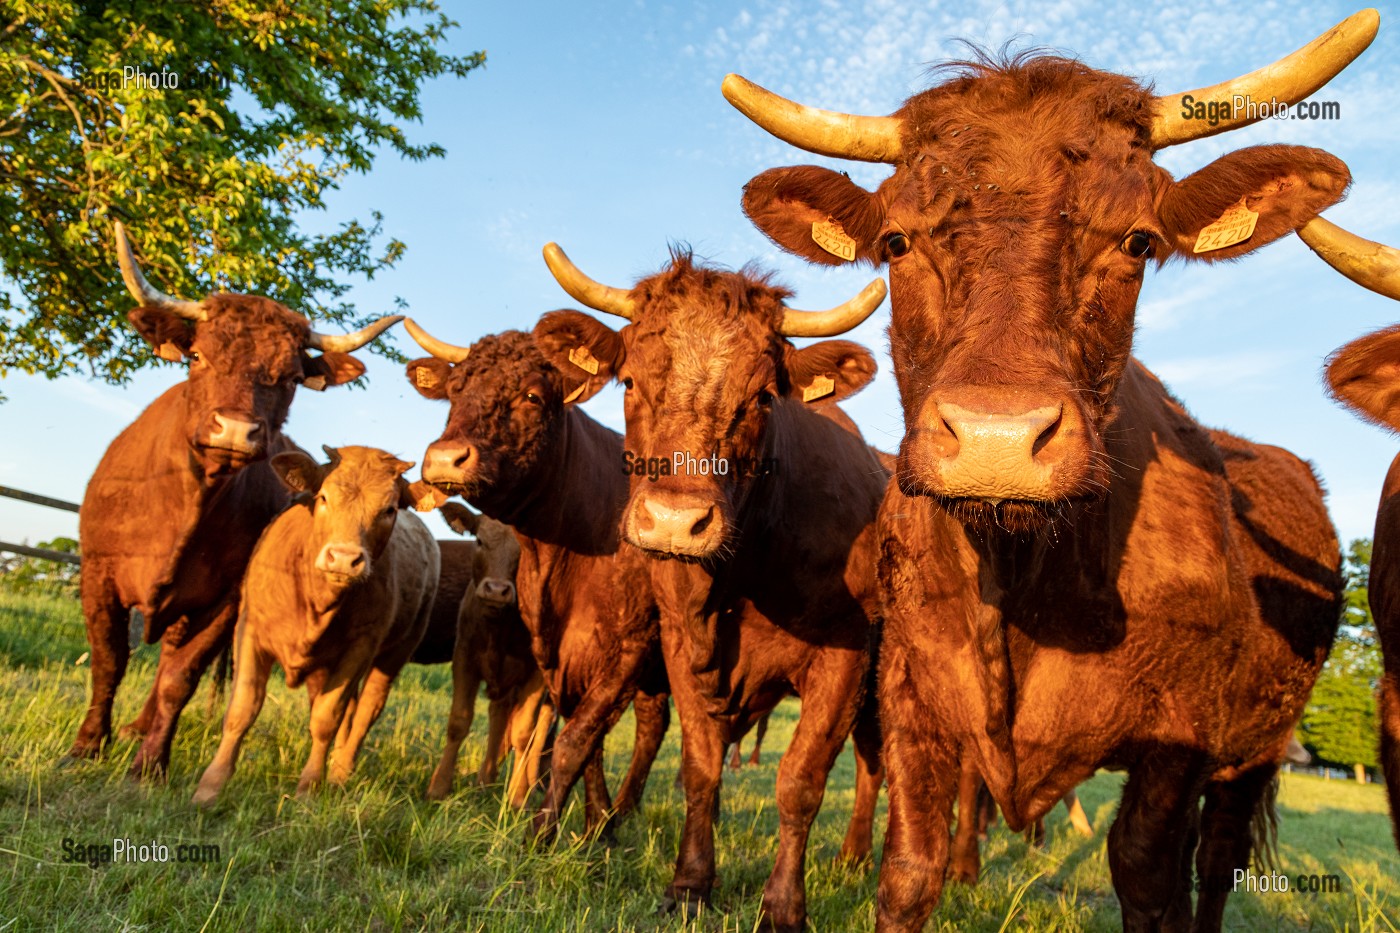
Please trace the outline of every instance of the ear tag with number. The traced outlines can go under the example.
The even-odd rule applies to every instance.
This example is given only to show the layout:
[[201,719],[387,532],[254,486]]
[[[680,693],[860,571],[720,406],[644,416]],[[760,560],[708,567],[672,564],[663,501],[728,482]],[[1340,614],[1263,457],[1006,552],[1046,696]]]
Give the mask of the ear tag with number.
[[304,378],[302,386],[313,391],[324,391],[327,386],[327,379],[323,376],[317,375]]
[[834,394],[834,381],[830,376],[823,374],[816,377],[803,391],[803,402],[809,402]]
[[184,355],[180,348],[172,342],[165,342],[156,349],[156,355],[161,359],[172,362],[180,362],[184,360]]
[[570,351],[569,356],[570,362],[592,375],[596,375],[599,370],[599,363],[586,346],[579,346]]
[[1246,206],[1245,199],[1241,200],[1226,210],[1220,218],[1201,230],[1192,253],[1198,253],[1220,249],[1234,245],[1250,238],[1254,232],[1259,214]]
[[844,230],[841,225],[829,218],[827,221],[813,222],[812,227],[812,239],[821,248],[832,255],[849,262],[855,260],[855,241]]

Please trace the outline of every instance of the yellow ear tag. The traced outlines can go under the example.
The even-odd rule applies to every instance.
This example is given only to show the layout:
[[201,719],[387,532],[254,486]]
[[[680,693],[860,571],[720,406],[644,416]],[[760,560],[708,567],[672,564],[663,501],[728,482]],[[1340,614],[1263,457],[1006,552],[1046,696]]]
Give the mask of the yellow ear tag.
[[803,391],[803,402],[809,402],[834,394],[834,379],[824,374],[816,377]]
[[1194,253],[1216,250],[1231,246],[1250,238],[1254,232],[1259,214],[1246,206],[1245,199],[1241,198],[1239,202],[1227,209],[1220,218],[1201,230],[1193,250]]
[[316,375],[304,379],[302,384],[304,387],[313,391],[324,391],[327,386],[327,380],[325,376]]
[[426,493],[419,499],[415,502],[414,509],[418,512],[431,512],[437,508],[437,504],[436,497],[430,493]]
[[184,355],[177,345],[171,342],[167,342],[160,345],[156,350],[156,355],[161,359],[172,362],[180,362],[184,359]]
[[570,351],[569,356],[570,362],[592,375],[596,375],[599,370],[599,363],[586,346],[580,346]]
[[571,403],[578,399],[583,393],[587,387],[588,383],[586,381],[581,383],[563,400],[565,405]]
[[437,380],[436,376],[429,367],[425,366],[416,367],[414,376],[416,385],[423,388],[434,388],[437,384]]
[[855,261],[855,241],[845,233],[844,229],[832,219],[825,221],[812,223],[812,239],[823,250],[845,261]]

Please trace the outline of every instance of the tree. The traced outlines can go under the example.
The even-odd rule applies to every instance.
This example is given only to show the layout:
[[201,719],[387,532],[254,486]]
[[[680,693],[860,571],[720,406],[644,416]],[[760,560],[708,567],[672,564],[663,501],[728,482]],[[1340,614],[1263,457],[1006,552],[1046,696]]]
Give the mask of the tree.
[[372,275],[393,265],[405,247],[395,238],[382,243],[380,213],[346,223],[333,233],[310,235],[297,229],[299,213],[324,208],[324,195],[351,172],[367,172],[382,146],[415,161],[445,154],[438,145],[409,143],[400,123],[419,119],[421,83],[440,75],[463,76],[484,63],[484,52],[454,57],[438,50],[454,23],[438,11],[436,0],[279,0],[269,3],[210,0],[152,3],[93,0],[0,0],[0,376],[13,369],[55,377],[81,368],[116,384],[155,357],[124,321],[131,304],[116,271],[110,240],[113,220],[125,221],[152,283],[168,292],[196,298],[220,289],[266,294],[311,317],[355,327],[386,309],[361,316],[343,299],[346,275]]
[[1345,555],[1344,570],[1346,584],[1342,625],[1332,651],[1314,688],[1302,720],[1302,742],[1319,758],[1344,766],[1360,764],[1368,768],[1377,768],[1379,736],[1375,694],[1382,672],[1382,659],[1368,602],[1369,566],[1371,550],[1371,540],[1359,539],[1351,542]]
[[[29,556],[15,556],[7,558],[0,554],[0,591],[19,592],[33,592],[37,591],[74,596],[78,594],[79,565]],[[62,553],[79,554],[79,541],[68,537],[59,537],[51,540],[40,542],[36,547]]]

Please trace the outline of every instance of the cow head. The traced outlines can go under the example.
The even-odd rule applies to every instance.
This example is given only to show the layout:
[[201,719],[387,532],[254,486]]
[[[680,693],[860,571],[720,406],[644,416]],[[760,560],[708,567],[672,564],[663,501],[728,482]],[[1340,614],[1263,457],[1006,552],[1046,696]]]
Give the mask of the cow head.
[[306,318],[265,297],[217,292],[198,302],[173,298],[150,286],[139,268],[122,224],[116,226],[116,245],[124,282],[141,306],[127,314],[131,324],[162,358],[175,362],[189,360],[189,374],[185,393],[187,442],[207,477],[223,476],[266,456],[270,437],[284,424],[297,384],[318,390],[350,381],[364,373],[364,365],[350,355],[403,317],[385,316],[357,333],[343,336],[323,335],[312,331]]
[[828,312],[800,312],[785,306],[789,292],[753,270],[731,272],[697,265],[687,252],[674,252],[670,266],[626,292],[600,285],[583,275],[554,243],[544,251],[552,272],[571,295],[592,307],[631,319],[619,332],[576,310],[547,313],[534,328],[535,343],[554,365],[580,382],[572,402],[586,400],[611,378],[625,385],[626,451],[622,465],[631,475],[632,492],[623,516],[623,534],[630,542],[655,554],[695,559],[721,556],[732,543],[745,500],[766,473],[786,466],[772,463],[769,423],[783,406],[830,405],[858,391],[871,380],[877,366],[867,349],[845,340],[828,340],[798,349],[786,337],[843,334],[868,317],[884,298],[884,283],[878,279],[856,299]]
[[514,609],[517,605],[515,582],[520,558],[519,542],[510,526],[473,511],[462,505],[453,502],[442,505],[441,510],[449,525],[460,534],[473,534],[478,543],[473,562],[472,580],[476,581],[475,592],[476,598],[489,609],[498,612]]
[[407,379],[425,398],[449,400],[451,407],[443,434],[426,449],[422,474],[424,481],[450,494],[458,494],[491,512],[508,510],[540,482],[540,474],[562,436],[566,396],[576,388],[576,380],[570,382],[543,357],[529,334],[515,330],[484,337],[467,349],[437,340],[410,319],[405,325],[411,336],[433,356],[408,363]]
[[311,511],[310,553],[315,553],[313,568],[326,589],[335,597],[368,578],[393,533],[399,509],[413,507],[418,497],[401,475],[414,466],[379,449],[351,446],[338,449],[322,446],[330,461],[324,466],[300,450],[275,454],[270,463],[285,486]]
[[1137,297],[1146,266],[1173,257],[1212,261],[1240,256],[1290,232],[1342,197],[1350,177],[1343,162],[1317,149],[1265,145],[1231,153],[1178,182],[1151,160],[1156,149],[1253,121],[1247,118],[1196,121],[1183,100],[1229,101],[1237,91],[1259,100],[1311,93],[1363,49],[1375,32],[1375,11],[1357,15],[1284,63],[1285,87],[1263,84],[1262,73],[1188,95],[1156,97],[1131,79],[1090,69],[1077,61],[1038,55],[963,63],[949,81],[914,96],[891,117],[856,117],[803,108],[732,75],[724,83],[727,98],[772,133],[810,151],[893,164],[895,173],[871,193],[835,171],[809,166],[769,170],[745,186],[745,213],[778,245],[813,262],[888,264],[891,293],[891,351],[905,419],[897,479],[905,493],[933,496],[969,525],[1030,532],[1041,527],[1068,502],[1102,496],[1112,475],[1103,439],[1131,351]]

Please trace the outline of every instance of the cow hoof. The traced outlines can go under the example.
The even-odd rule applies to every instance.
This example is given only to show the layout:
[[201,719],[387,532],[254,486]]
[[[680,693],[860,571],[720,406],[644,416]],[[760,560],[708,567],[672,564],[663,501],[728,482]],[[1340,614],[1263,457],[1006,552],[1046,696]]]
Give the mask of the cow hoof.
[[203,809],[211,809],[217,800],[218,795],[218,791],[214,790],[210,790],[200,787],[194,794],[191,801],[194,806]]
[[978,872],[974,870],[969,870],[965,868],[952,868],[947,875],[948,882],[972,886],[977,884]]
[[450,783],[445,786],[440,786],[435,782],[428,787],[425,793],[425,799],[436,802],[445,800],[451,795],[452,787]]
[[147,733],[148,729],[140,725],[136,722],[131,722],[121,727],[117,732],[117,736],[120,740],[127,741],[139,740],[144,738]]
[[801,933],[804,927],[804,921],[800,919],[793,921],[782,921],[774,920],[769,913],[765,912],[760,919],[757,929],[763,933]]
[[133,763],[128,772],[128,779],[134,782],[141,783],[160,784],[165,782],[167,776],[165,764],[157,762],[144,762],[138,759]]
[[699,917],[702,911],[708,904],[708,898],[696,892],[683,890],[677,891],[671,890],[663,896],[658,913],[666,914],[681,912],[688,923]]
[[869,870],[873,863],[871,851],[847,850],[843,848],[834,859],[834,863],[840,868],[855,871]]

